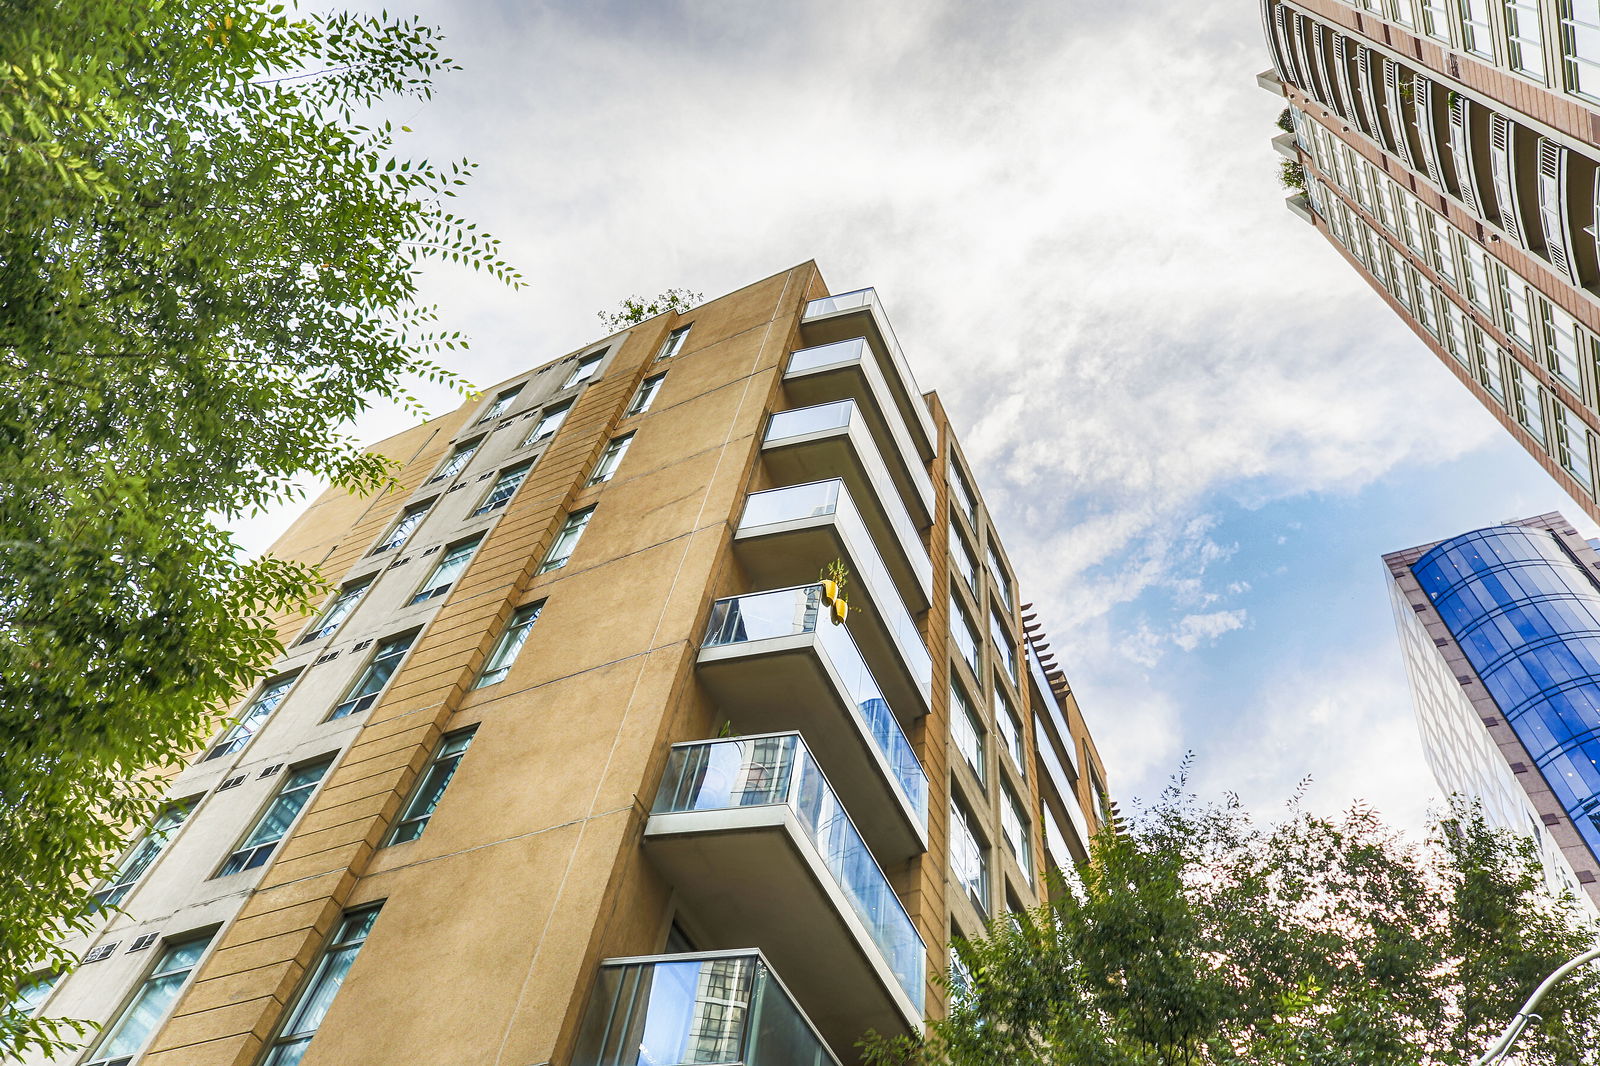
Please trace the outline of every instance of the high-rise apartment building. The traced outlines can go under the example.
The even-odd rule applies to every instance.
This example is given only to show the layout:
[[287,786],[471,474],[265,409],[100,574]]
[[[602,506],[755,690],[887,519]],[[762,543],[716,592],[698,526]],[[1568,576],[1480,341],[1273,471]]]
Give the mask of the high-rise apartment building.
[[1478,800],[1490,822],[1537,839],[1552,883],[1600,905],[1600,583],[1600,554],[1559,514],[1553,513],[1482,529],[1384,556],[1396,619],[1427,759],[1443,791]]
[[[30,987],[29,1008],[106,1025],[78,1066],[308,1066],[512,1064],[852,1063],[865,1030],[906,1034],[943,1010],[949,939],[1048,892],[1047,871],[1080,863],[1104,801],[1104,772],[936,395],[919,390],[873,289],[832,296],[809,262],[682,314],[658,316],[492,388],[480,399],[375,446],[399,462],[398,491],[372,499],[327,492],[279,539],[276,555],[318,564],[339,586],[315,617],[282,619],[286,650],[207,749],[170,779],[170,807],[136,840],[99,896],[108,908],[70,976]],[[835,561],[849,572],[842,590],[823,580]]]
[[1596,496],[1596,443],[1600,428],[1600,215],[1600,3],[1586,0],[1260,0],[1274,68],[1258,80],[1286,99],[1294,128],[1273,141],[1302,170],[1305,189],[1289,206],[1319,229],[1458,377],[1594,519],[1600,520]]

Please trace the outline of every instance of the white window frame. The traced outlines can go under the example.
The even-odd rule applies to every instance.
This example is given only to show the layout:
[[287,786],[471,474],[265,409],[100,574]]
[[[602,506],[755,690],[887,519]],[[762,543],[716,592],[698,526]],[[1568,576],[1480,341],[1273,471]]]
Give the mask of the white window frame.
[[[331,711],[328,720],[346,717],[369,709],[382,695],[416,640],[417,631],[412,631],[385,638],[380,642],[342,699]],[[364,693],[377,673],[383,674],[376,687]],[[393,666],[387,666],[392,660]]]
[[631,431],[609,440],[596,463],[594,470],[587,482],[590,487],[610,480],[623,460],[633,441],[636,431]]
[[473,687],[482,688],[498,683],[507,675],[541,614],[546,602],[544,598],[516,609],[508,621],[506,627],[491,654],[486,661]]
[[564,567],[574,552],[596,509],[596,504],[589,507],[569,513],[561,529],[553,541],[544,561],[542,562],[538,572],[542,574]]
[[580,357],[561,387],[562,391],[594,378],[597,373],[607,354],[607,349]]
[[[262,867],[273,857],[280,846],[290,836],[332,768],[333,757],[329,756],[284,771],[279,786],[221,865],[215,877],[222,878]],[[292,794],[294,798],[281,809],[291,809],[277,836],[266,836],[251,842],[280,808],[280,802]]]

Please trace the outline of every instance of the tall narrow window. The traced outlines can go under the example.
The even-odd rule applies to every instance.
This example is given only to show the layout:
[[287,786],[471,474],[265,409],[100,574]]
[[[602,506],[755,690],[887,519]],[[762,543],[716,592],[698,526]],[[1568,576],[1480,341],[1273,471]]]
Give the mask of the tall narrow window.
[[412,605],[445,595],[466,568],[475,550],[482,538],[478,537],[457,545],[448,550],[423,585],[408,602]]
[[581,358],[562,385],[563,389],[571,387],[591,378],[597,371],[606,353],[602,351],[592,355]]
[[1025,741],[1022,724],[1010,701],[997,686],[994,692],[993,706],[996,728],[1014,766],[1022,775],[1026,777]]
[[531,469],[532,463],[525,463],[519,466],[503,472],[479,506],[471,513],[471,517],[480,516],[507,505]]
[[494,651],[486,662],[482,674],[473,687],[480,688],[497,683],[505,678],[543,609],[545,601],[541,600],[519,608],[512,616]]
[[1545,77],[1545,68],[1539,6],[1538,0],[1504,0],[1508,46],[1508,59],[1513,70],[1541,80]]
[[1016,653],[1015,643],[998,613],[991,609],[989,619],[991,637],[1009,678],[1014,682],[1018,680]]
[[1510,386],[1509,391],[1513,416],[1521,426],[1534,436],[1541,446],[1549,449],[1542,405],[1543,391],[1529,372],[1514,358],[1507,361],[1510,372]]
[[409,507],[404,510],[394,525],[370,553],[375,554],[403,546],[421,522],[434,501],[430,500]]
[[319,1028],[347,975],[379,912],[379,907],[375,906],[346,915],[313,970],[311,978],[301,990],[285,1016],[285,1021],[261,1066],[295,1066],[302,1060],[307,1046]]
[[977,591],[976,578],[976,562],[971,549],[967,545],[965,537],[959,530],[957,524],[953,521],[949,524],[948,537],[950,554],[954,565],[965,581],[968,587],[976,595]]
[[481,424],[493,420],[506,412],[510,407],[524,386],[520,384],[500,392],[494,401],[476,421],[475,424]]
[[628,433],[610,440],[603,451],[587,484],[593,485],[608,481],[616,471],[631,444],[634,434]]
[[1495,56],[1490,7],[1490,0],[1461,0],[1461,21],[1463,33],[1463,45],[1468,52],[1481,57],[1493,60]]
[[1568,91],[1594,100],[1600,98],[1600,0],[1560,0],[1558,7],[1561,23],[1561,48],[1565,71],[1565,87]]
[[950,483],[953,503],[968,516],[970,522],[977,528],[978,519],[976,502],[968,481],[957,464],[952,460],[949,465],[950,473]]
[[1554,450],[1557,460],[1567,473],[1580,483],[1587,494],[1594,495],[1593,473],[1587,436],[1583,423],[1563,404],[1551,397],[1551,407]]
[[660,351],[656,357],[657,361],[668,359],[677,355],[682,349],[692,325],[685,325],[674,329],[669,333]]
[[1450,43],[1450,17],[1446,0],[1420,0],[1419,4],[1423,31],[1430,37],[1446,44]]
[[1593,353],[1593,346],[1587,333],[1570,314],[1541,298],[1539,302],[1542,314],[1548,366],[1574,393],[1582,389],[1580,364],[1583,354]]
[[988,868],[988,857],[971,827],[971,822],[953,798],[950,805],[950,860],[952,873],[982,914],[987,915],[990,903]]
[[484,439],[480,437],[457,445],[440,468],[429,480],[430,484],[448,479],[463,471]]
[[977,633],[964,607],[952,588],[949,599],[951,620],[950,627],[952,640],[962,658],[968,665],[975,676],[979,675],[979,649]]
[[170,839],[184,822],[194,805],[195,799],[187,799],[168,806],[120,861],[115,871],[91,897],[96,909],[113,907],[119,904],[163,850]]
[[280,703],[298,675],[290,675],[267,683],[246,709],[235,724],[226,732],[221,740],[205,757],[205,761],[229,755],[242,749]]
[[344,699],[337,705],[329,716],[329,721],[366,710],[374,704],[417,635],[413,632],[387,639],[381,644]]
[[1007,569],[995,549],[992,539],[987,546],[986,555],[989,570],[1001,599],[1008,611],[1013,609],[1012,585]]
[[563,567],[575,549],[592,515],[595,508],[593,506],[569,514],[562,528],[553,542],[545,560],[538,571],[542,573]]
[[641,415],[650,409],[651,403],[655,402],[656,394],[661,391],[661,383],[667,379],[667,374],[655,374],[639,382],[639,391],[633,394],[633,402],[628,405],[628,409],[625,413],[627,418],[631,418],[635,415]]
[[1501,268],[1499,274],[1504,313],[1503,326],[1507,333],[1522,347],[1531,352],[1534,347],[1533,321],[1530,300],[1531,288],[1521,277]]
[[403,811],[391,835],[390,844],[402,843],[417,839],[423,832],[449,783],[464,752],[471,743],[476,726],[444,737]]
[[117,1018],[102,1031],[102,1035],[84,1066],[126,1066],[140,1054],[165,1019],[204,952],[211,938],[209,934],[165,947],[148,976]]
[[568,400],[545,410],[521,445],[523,447],[539,442],[553,436],[564,422],[573,405],[573,401]]
[[1002,830],[1008,848],[1031,885],[1033,879],[1031,837],[1028,822],[1023,813],[1024,807],[1009,786],[1002,784],[1002,803],[1001,816]]
[[952,739],[977,778],[981,782],[986,781],[984,730],[971,705],[952,678],[951,691],[951,710],[950,714]]
[[304,644],[314,642],[334,633],[357,605],[373,582],[370,577],[365,580],[346,587],[339,592],[305,635],[301,637],[299,643]]
[[332,759],[325,759],[287,773],[277,794],[252,828],[225,862],[217,876],[222,877],[258,867],[266,863],[288,832],[331,765]]

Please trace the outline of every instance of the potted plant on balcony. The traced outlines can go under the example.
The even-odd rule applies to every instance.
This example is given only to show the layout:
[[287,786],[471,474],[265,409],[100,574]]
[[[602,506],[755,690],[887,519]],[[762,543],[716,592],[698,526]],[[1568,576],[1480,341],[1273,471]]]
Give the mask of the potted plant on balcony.
[[834,624],[843,624],[848,612],[848,604],[844,593],[849,579],[849,571],[841,559],[837,558],[824,567],[820,575],[820,580],[824,602],[831,607],[831,619]]

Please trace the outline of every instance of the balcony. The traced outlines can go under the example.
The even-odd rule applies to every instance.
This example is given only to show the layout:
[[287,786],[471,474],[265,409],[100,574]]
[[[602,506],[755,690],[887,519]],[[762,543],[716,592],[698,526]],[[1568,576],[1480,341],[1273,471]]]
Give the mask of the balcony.
[[866,337],[879,361],[883,377],[889,385],[919,454],[925,462],[934,459],[936,435],[922,392],[908,366],[892,328],[873,287],[814,300],[804,308],[800,324],[802,336],[809,345],[817,346],[858,337]]
[[820,346],[797,350],[790,355],[783,381],[786,393],[797,406],[816,405],[839,399],[857,399],[881,455],[886,461],[896,485],[907,498],[917,500],[923,509],[931,509],[934,489],[924,463],[912,441],[891,390],[865,338],[857,337]]
[[832,787],[798,733],[786,733],[674,745],[643,836],[648,855],[675,887],[691,928],[717,947],[757,943],[786,978],[798,1001],[831,1046],[849,1056],[854,1043],[870,1028],[889,1035],[916,1031],[923,1009],[925,945]]
[[926,850],[929,788],[926,775],[895,714],[845,626],[834,625],[827,617],[817,584],[717,600],[698,660],[700,678],[736,730],[749,734],[798,729],[832,777],[874,851],[893,862]]
[[842,559],[851,571],[846,593],[852,605],[851,628],[871,661],[889,664],[889,680],[915,685],[923,691],[917,701],[926,705],[932,674],[931,657],[906,605],[919,612],[930,607],[931,565],[919,542],[909,545],[896,541],[889,557],[896,561],[901,580],[895,580],[842,479],[833,479],[750,494],[735,534],[734,547],[751,580],[758,585],[780,587],[813,581],[829,560]]
[[875,534],[921,543],[918,531],[932,524],[931,501],[901,494],[882,458],[863,411],[852,398],[776,412],[770,417],[762,445],[764,458],[769,470],[780,483],[801,483],[839,477],[845,479]]
[[571,1066],[675,1066],[698,1063],[737,1064],[741,1066],[839,1066],[839,1062],[762,954],[754,949],[737,951],[613,959],[603,961],[577,1039]]

